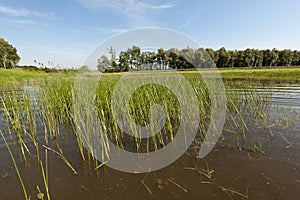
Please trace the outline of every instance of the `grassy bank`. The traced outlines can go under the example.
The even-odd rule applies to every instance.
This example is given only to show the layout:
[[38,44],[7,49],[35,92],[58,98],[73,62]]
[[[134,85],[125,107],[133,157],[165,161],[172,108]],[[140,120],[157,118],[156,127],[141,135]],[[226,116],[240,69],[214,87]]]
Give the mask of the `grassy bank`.
[[66,72],[60,71],[52,72],[48,72],[41,70],[33,70],[20,68],[8,69],[4,69],[0,68],[0,86],[5,86],[13,84],[32,83],[37,82],[46,77],[57,76],[63,76],[74,75],[74,72]]
[[14,69],[0,69],[0,85],[6,85],[15,83],[19,83],[33,81],[39,79],[43,77],[49,76],[50,75],[44,72],[32,71],[31,71],[18,68]]
[[244,68],[219,69],[219,71],[224,78],[250,78],[263,79],[267,79],[278,80],[276,79],[285,80],[299,80],[300,78],[300,67],[279,67],[275,68],[257,68],[259,69],[250,68],[242,69]]
[[[204,69],[200,71],[206,75],[213,75],[219,72],[223,78],[241,79],[252,78],[250,79],[271,80],[282,80],[295,81],[300,80],[300,67],[278,67],[274,68],[222,68],[217,71],[206,70]],[[51,76],[65,76],[74,75],[74,72],[66,72],[60,71],[47,73],[47,72],[40,70],[31,70],[19,68],[13,69],[0,69],[0,85],[7,85],[21,83],[31,83],[39,81],[43,78]],[[184,75],[189,75],[195,73],[195,70],[190,70],[186,71],[180,71]],[[137,72],[136,73],[142,74],[145,72]],[[161,73],[161,71],[156,71],[155,73]],[[105,76],[110,76],[113,74],[108,74]],[[168,73],[168,71],[164,71],[164,73]]]
[[[282,81],[297,82],[300,78],[300,66],[298,67],[283,67],[261,68],[218,68],[218,70],[202,69],[199,70],[201,74],[205,75],[207,77],[211,76],[213,77],[219,73],[223,78],[228,79],[252,79],[263,80],[278,81]],[[172,74],[172,71],[162,71],[135,71],[134,73],[140,75],[153,74],[168,73]],[[194,69],[179,71],[182,75],[191,76],[196,75],[196,70]],[[110,77],[112,76],[126,74],[127,72],[120,73],[106,74],[104,75]]]

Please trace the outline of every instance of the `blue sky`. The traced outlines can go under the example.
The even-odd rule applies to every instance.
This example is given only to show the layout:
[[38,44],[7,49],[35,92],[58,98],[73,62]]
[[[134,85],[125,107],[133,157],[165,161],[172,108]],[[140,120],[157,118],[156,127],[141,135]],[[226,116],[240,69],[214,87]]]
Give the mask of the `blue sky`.
[[33,64],[34,59],[45,63],[49,61],[66,67],[79,66],[94,48],[107,38],[124,31],[144,27],[161,27],[176,30],[194,39],[199,45],[216,49],[224,46],[228,49],[262,48],[295,49],[300,50],[300,14],[299,10],[300,1],[293,0],[165,0],[37,0],[0,0],[0,36],[15,46],[22,59],[19,64]]

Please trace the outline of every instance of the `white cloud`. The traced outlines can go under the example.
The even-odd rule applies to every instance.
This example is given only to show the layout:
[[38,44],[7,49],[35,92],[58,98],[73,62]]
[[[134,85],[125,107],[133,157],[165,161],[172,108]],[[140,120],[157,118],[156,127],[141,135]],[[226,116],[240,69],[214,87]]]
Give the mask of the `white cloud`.
[[152,5],[151,8],[154,9],[166,9],[174,7],[174,4],[168,3],[163,3],[165,4],[157,5]]
[[128,11],[143,12],[151,10],[164,9],[168,9],[173,7],[176,5],[169,3],[156,3],[150,2],[152,3],[139,0],[77,0],[84,6],[90,8],[95,8],[108,7],[116,9],[120,11]]
[[30,14],[30,12],[29,11],[25,9],[17,10],[6,7],[4,7],[0,6],[0,13],[1,13],[14,16],[26,16]]
[[1,6],[0,7],[0,13],[7,15],[19,17],[31,16],[46,17],[50,17],[54,16],[54,12],[47,13],[43,13],[35,11],[31,11],[26,9],[15,9],[7,7]]
[[98,31],[102,33],[104,32],[111,33],[120,33],[128,31],[128,29],[119,29],[111,28],[97,27],[89,27],[93,30],[94,30]]
[[106,9],[108,8],[120,13],[130,20],[127,25],[134,27],[147,26],[156,26],[160,23],[155,20],[156,12],[161,12],[164,10],[173,8],[176,4],[166,2],[167,0],[157,0],[153,1],[147,0],[149,1],[141,0],[77,0],[81,5],[87,8],[92,9]]
[[14,19],[0,18],[0,23],[12,24],[23,25],[32,25],[30,26],[35,25],[33,26],[47,25],[45,24],[31,20],[21,19]]

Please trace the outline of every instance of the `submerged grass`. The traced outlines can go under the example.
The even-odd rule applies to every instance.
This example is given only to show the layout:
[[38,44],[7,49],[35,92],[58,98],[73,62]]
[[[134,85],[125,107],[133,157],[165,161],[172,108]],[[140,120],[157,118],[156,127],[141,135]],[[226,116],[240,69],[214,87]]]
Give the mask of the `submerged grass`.
[[[121,75],[103,75],[100,81],[92,82],[88,85],[91,74],[82,77],[83,88],[76,86],[77,93],[81,95],[79,104],[73,102],[77,94],[74,90],[74,84],[79,84],[72,78],[55,77],[44,79],[33,95],[26,92],[21,92],[21,97],[22,101],[18,100],[20,97],[13,91],[7,94],[1,95],[2,103],[10,136],[15,135],[20,146],[25,161],[26,159],[26,152],[30,153],[23,138],[29,135],[31,140],[35,145],[37,154],[39,155],[39,147],[37,137],[37,121],[41,122],[44,129],[43,138],[47,145],[49,140],[60,138],[62,124],[71,124],[74,130],[77,140],[78,147],[83,160],[85,161],[84,144],[91,145],[92,137],[85,135],[86,132],[93,131],[100,131],[104,132],[99,141],[103,148],[103,158],[109,154],[108,139],[123,148],[138,152],[148,152],[157,150],[172,141],[180,125],[181,115],[180,105],[175,94],[165,87],[157,84],[147,84],[137,89],[132,95],[129,101],[129,109],[123,106],[117,107],[124,112],[128,112],[131,117],[129,126],[133,133],[134,137],[128,136],[120,125],[116,120],[112,108],[112,103],[111,99],[116,85],[120,79]],[[250,85],[240,85],[238,82],[232,86],[227,83],[227,120],[231,122],[226,124],[225,128],[228,132],[241,133],[236,135],[237,146],[241,149],[246,146],[246,134],[249,130],[248,126],[255,120],[262,121],[266,127],[268,124],[268,118],[265,111],[267,102],[266,97],[270,94],[260,94]],[[211,119],[210,112],[211,103],[208,89],[205,83],[198,74],[182,72],[185,76],[191,85],[198,99],[201,119],[198,132],[198,139],[201,140],[205,137],[208,123]],[[157,132],[154,127],[148,126],[149,131],[153,136],[146,139],[141,139],[138,134],[139,126],[147,126],[151,121],[151,108],[157,104],[161,105],[166,112],[166,121],[161,131]],[[154,73],[146,74],[137,73],[127,80],[132,86],[141,80],[137,77],[153,75]],[[93,129],[95,119],[100,127],[100,129],[94,130],[87,130],[86,124]],[[181,87],[181,83],[174,80],[174,83]],[[89,91],[94,91],[95,94],[88,94]],[[90,145],[90,149],[93,156],[93,151]],[[132,150],[132,144],[136,145]],[[35,98],[35,103],[31,100]]]
[[20,183],[24,194],[25,200],[26,200],[30,199],[28,198],[28,194],[24,183],[20,173],[19,170],[18,166],[16,162],[13,154],[10,148],[10,147],[7,142],[2,131],[0,129],[0,133],[4,142],[9,153],[13,163],[15,169]]
[[[12,91],[1,94],[1,109],[5,117],[9,135],[12,140],[16,140],[20,147],[25,162],[27,154],[32,155],[31,150],[28,146],[29,142],[34,144],[37,161],[41,170],[47,198],[50,199],[48,176],[48,159],[45,160],[45,170],[40,157],[40,147],[46,148],[46,156],[48,150],[58,155],[67,166],[77,175],[77,170],[73,167],[60,148],[56,149],[48,146],[51,141],[59,141],[65,134],[60,130],[67,124],[72,127],[83,162],[94,157],[96,153],[92,147],[97,142],[102,146],[102,160],[109,160],[109,140],[123,149],[135,152],[150,152],[162,148],[173,140],[179,127],[182,116],[179,102],[175,94],[165,87],[157,84],[146,84],[135,91],[129,101],[129,108],[120,106],[123,112],[127,112],[131,118],[129,125],[135,136],[128,136],[118,124],[113,112],[111,97],[116,86],[122,75],[103,75],[100,80],[90,81],[91,74],[81,76],[79,83],[73,76],[67,77],[63,76],[46,78],[40,81],[39,85],[31,94],[28,90],[22,91]],[[267,114],[269,92],[262,94],[257,92],[251,83],[234,82],[230,84],[225,81],[227,91],[226,95],[227,101],[227,115],[224,130],[229,133],[236,139],[236,145],[240,150],[247,149],[251,151],[262,152],[262,142],[249,140],[247,135],[253,126],[257,127],[261,126],[269,130],[274,123]],[[193,72],[179,72],[184,75],[193,89],[199,103],[199,110],[201,118],[195,144],[200,146],[206,134],[206,130],[211,118],[211,103],[208,88],[199,75]],[[148,114],[152,112],[151,108],[157,104],[161,105],[166,112],[166,120],[162,129],[158,131],[149,125],[148,129],[152,136],[144,139],[139,138],[138,126],[146,126],[153,121],[153,115]],[[139,76],[151,76],[156,73],[136,73],[128,82],[133,85],[140,81]],[[26,198],[28,198],[26,190],[13,156],[9,150]],[[288,77],[294,69],[289,68],[271,72],[275,74],[284,72]],[[233,70],[221,70],[221,74],[227,73],[233,78],[239,69]],[[103,164],[97,164],[97,161],[92,159],[97,167],[92,169],[98,170]],[[259,72],[252,70],[253,73],[266,73],[266,69],[258,69]],[[181,82],[174,80],[174,84],[182,87]],[[96,137],[88,132],[100,133]],[[2,136],[8,149],[9,147],[1,131]],[[88,92],[94,90],[94,95]],[[80,101],[73,101],[79,97]],[[296,74],[300,73],[297,67]],[[226,189],[229,194],[233,192]],[[83,147],[87,147],[88,153]]]

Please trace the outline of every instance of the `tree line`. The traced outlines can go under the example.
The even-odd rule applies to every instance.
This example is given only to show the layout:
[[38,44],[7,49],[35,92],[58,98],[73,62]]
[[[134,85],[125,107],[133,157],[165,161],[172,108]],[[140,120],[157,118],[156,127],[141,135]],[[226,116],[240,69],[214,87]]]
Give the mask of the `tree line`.
[[[102,55],[98,60],[98,70],[108,72],[119,72],[133,70],[156,70],[179,69],[188,69],[197,67],[202,68],[209,68],[215,65],[219,68],[240,67],[256,67],[289,66],[296,66],[300,65],[300,51],[287,49],[283,50],[273,49],[259,50],[259,49],[233,50],[227,50],[223,47],[218,50],[214,50],[210,48],[201,48],[197,49],[189,48],[180,49],[172,48],[167,50],[160,48],[154,51],[143,51],[139,46],[132,46],[132,47],[120,52],[118,55],[112,47],[108,50],[109,56]],[[20,60],[20,58],[15,47],[14,47],[2,38],[0,38],[0,68],[14,68]]]
[[300,51],[287,49],[283,50],[273,49],[259,50],[259,49],[233,50],[227,50],[223,47],[218,50],[214,50],[210,48],[202,48],[196,49],[188,48],[180,49],[172,48],[167,50],[160,48],[155,51],[143,51],[139,46],[132,46],[132,47],[120,52],[118,56],[112,47],[108,50],[109,56],[102,55],[98,60],[98,70],[105,72],[119,72],[133,70],[158,70],[177,69],[204,68],[208,68],[215,66],[219,68],[240,67],[261,67],[284,66],[296,66],[300,65]]

